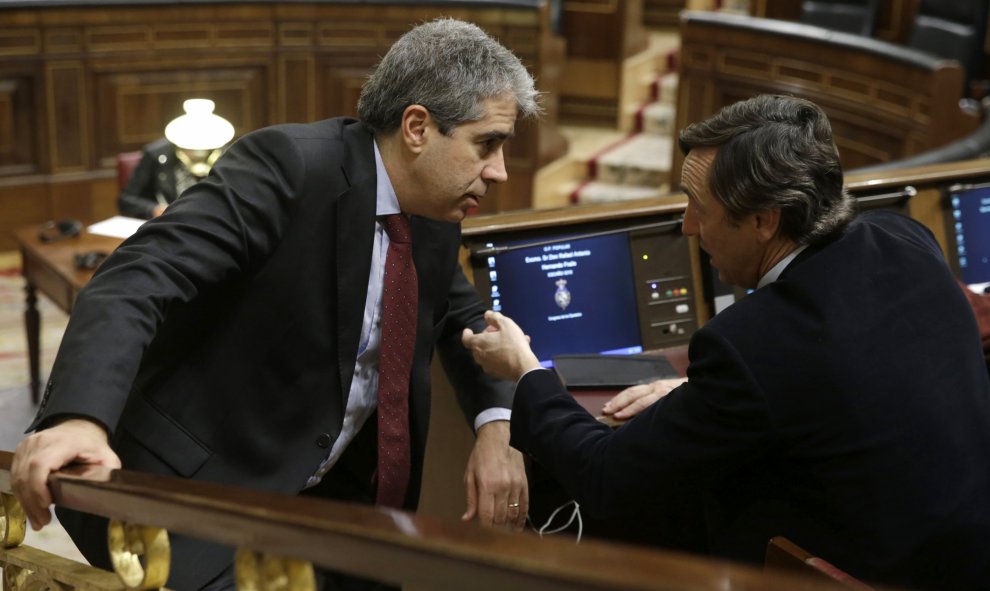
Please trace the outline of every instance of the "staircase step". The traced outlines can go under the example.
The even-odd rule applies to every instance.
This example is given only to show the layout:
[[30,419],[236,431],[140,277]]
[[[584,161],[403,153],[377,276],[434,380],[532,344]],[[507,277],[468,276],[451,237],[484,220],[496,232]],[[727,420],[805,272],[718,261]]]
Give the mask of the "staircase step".
[[561,159],[542,168],[535,177],[533,206],[539,208],[564,206],[568,203],[614,201],[655,197],[669,193],[670,170],[676,123],[675,111],[678,81],[679,37],[677,33],[651,32],[648,50],[626,61],[622,75],[623,85],[620,104],[621,118],[617,129],[603,129],[599,127],[561,126],[561,132],[569,141],[568,154]]
[[671,137],[675,134],[676,114],[676,107],[667,103],[655,102],[644,107],[640,113],[641,127],[643,133],[647,134]]
[[621,201],[659,197],[667,192],[664,187],[653,187],[622,185],[592,181],[578,188],[572,196],[572,201],[576,203],[597,203]]
[[673,143],[671,137],[651,134],[639,134],[630,138],[625,142],[599,157],[595,162],[596,176],[594,180],[610,184],[658,187],[669,182]]
[[657,83],[656,100],[661,103],[676,107],[677,101],[677,94],[679,78],[677,72],[667,72],[658,77]]

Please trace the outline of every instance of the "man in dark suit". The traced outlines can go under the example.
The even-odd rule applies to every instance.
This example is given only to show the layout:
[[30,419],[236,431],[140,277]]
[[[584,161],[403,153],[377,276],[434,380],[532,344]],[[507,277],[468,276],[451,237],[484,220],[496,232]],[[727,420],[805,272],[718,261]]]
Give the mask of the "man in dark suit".
[[180,181],[176,178],[183,166],[176,155],[176,148],[168,139],[162,138],[145,145],[141,151],[141,157],[118,198],[118,211],[123,215],[143,219],[150,219],[162,214],[167,206],[176,200],[180,192],[197,180],[189,173],[185,184],[180,187]]
[[[527,495],[522,456],[507,446],[511,386],[485,375],[459,343],[463,327],[483,328],[483,305],[458,265],[460,220],[484,198],[489,185],[507,180],[502,145],[512,136],[516,119],[538,114],[534,81],[516,57],[474,25],[447,18],[418,26],[397,41],[364,86],[358,108],[361,118],[275,126],[250,133],[230,147],[205,179],[120,246],[102,266],[76,303],[30,436],[18,445],[12,469],[13,485],[34,528],[50,521],[47,474],[71,462],[103,464],[292,494],[303,493],[370,503],[375,501],[379,351],[399,337],[385,329],[381,304],[392,242],[405,242],[384,226],[399,217],[409,222],[418,301],[407,378],[396,378],[408,395],[408,485],[399,489],[397,506],[411,510],[417,506],[430,407],[429,367],[435,346],[478,437],[467,468],[468,508],[464,518],[518,529],[525,518]],[[169,588],[230,588],[231,549],[174,536]],[[102,519],[60,511],[62,522],[90,561],[105,567],[108,560]]]
[[[769,538],[780,534],[859,578],[916,587],[955,589],[986,587],[990,559],[990,390],[973,315],[929,230],[913,220],[887,211],[868,212],[853,218],[829,124],[823,112],[810,102],[790,97],[761,96],[729,106],[713,117],[684,129],[679,139],[686,154],[681,183],[688,200],[682,232],[699,239],[723,281],[755,290],[708,322],[690,340],[687,380],[613,432],[579,407],[551,371],[541,370],[519,326],[500,314],[488,312],[489,330],[478,334],[466,330],[462,339],[487,371],[518,382],[512,417],[512,444],[540,461],[589,513],[625,520],[662,509],[667,498],[692,492],[704,497],[709,547],[715,555],[760,563]],[[606,409],[615,414],[653,389],[648,386]]]
[[224,146],[234,137],[234,128],[228,121],[213,112],[215,106],[212,100],[199,98],[184,100],[183,107],[186,112],[169,123],[165,129],[165,137],[143,146],[139,161],[118,198],[118,209],[122,215],[144,219],[149,219],[161,215],[167,206],[176,200],[180,194],[204,177],[222,153]]

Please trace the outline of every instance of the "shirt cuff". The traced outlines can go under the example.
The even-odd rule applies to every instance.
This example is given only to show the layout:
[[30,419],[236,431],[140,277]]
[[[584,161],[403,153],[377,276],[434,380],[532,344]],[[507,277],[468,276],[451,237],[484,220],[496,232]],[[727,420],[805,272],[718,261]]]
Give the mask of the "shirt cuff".
[[[511,409],[498,407],[494,407],[483,411],[476,416],[474,423],[474,427],[475,433],[482,425],[500,420],[511,421]],[[535,367],[525,372],[516,383],[516,388],[523,378],[531,372],[540,370],[549,371],[545,368],[539,367]]]
[[501,420],[509,421],[511,418],[511,409],[498,407],[487,409],[477,415],[474,422],[474,427],[475,433],[482,426],[488,423]]

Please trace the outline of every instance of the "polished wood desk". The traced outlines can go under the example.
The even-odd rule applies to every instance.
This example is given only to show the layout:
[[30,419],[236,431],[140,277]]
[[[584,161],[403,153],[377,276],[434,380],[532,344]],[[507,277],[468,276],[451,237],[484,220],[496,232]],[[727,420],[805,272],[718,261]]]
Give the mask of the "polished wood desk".
[[39,240],[37,224],[17,229],[13,234],[22,258],[22,274],[26,281],[26,303],[24,318],[27,340],[30,371],[30,389],[33,403],[38,403],[40,387],[40,316],[37,309],[37,294],[39,290],[67,313],[71,312],[79,292],[91,279],[94,270],[82,270],[75,267],[75,254],[93,251],[111,252],[121,243],[122,239],[90,234],[84,230],[79,236],[64,238],[57,241],[46,243]]

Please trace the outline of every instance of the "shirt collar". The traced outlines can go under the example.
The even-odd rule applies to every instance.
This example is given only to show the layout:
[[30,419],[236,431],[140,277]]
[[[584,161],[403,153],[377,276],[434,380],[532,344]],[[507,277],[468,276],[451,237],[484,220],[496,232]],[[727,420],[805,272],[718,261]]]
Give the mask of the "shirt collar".
[[776,281],[789,264],[804,250],[809,246],[805,244],[798,247],[782,259],[776,264],[765,274],[761,277],[757,285],[757,289]]
[[377,142],[377,140],[373,140],[376,171],[376,216],[382,216],[392,214],[401,213],[396,194],[386,171]]

